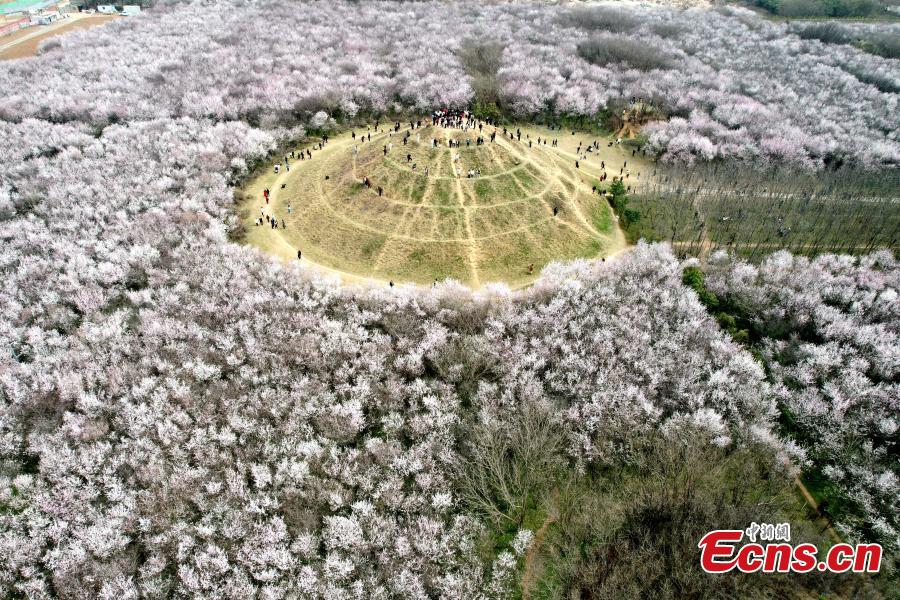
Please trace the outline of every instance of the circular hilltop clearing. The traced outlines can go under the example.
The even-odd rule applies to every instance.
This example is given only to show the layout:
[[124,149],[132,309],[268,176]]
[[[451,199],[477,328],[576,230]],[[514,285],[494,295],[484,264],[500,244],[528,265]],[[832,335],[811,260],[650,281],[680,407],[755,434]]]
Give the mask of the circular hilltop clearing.
[[[621,251],[627,243],[606,200],[591,189],[604,170],[612,181],[627,160],[631,178],[648,165],[626,149],[600,137],[522,125],[520,138],[505,137],[500,128],[493,143],[490,139],[493,126],[464,130],[433,125],[423,120],[418,128],[406,123],[396,132],[392,123],[364,126],[329,139],[321,150],[317,144],[293,148],[294,153],[309,149],[312,159],[288,159],[289,171],[282,156],[278,156],[279,173],[274,173],[274,163],[245,187],[244,211],[248,243],[288,260],[295,260],[299,249],[304,260],[340,274],[350,282],[371,279],[400,282],[428,283],[449,277],[475,287],[494,280],[520,286],[535,279],[543,266],[553,260],[606,256]],[[268,216],[278,220],[275,230],[268,223]],[[598,145],[589,154],[585,149],[596,140]],[[481,146],[475,142],[479,135],[485,139]],[[271,190],[268,203],[263,189]],[[259,226],[256,218],[267,217]]]

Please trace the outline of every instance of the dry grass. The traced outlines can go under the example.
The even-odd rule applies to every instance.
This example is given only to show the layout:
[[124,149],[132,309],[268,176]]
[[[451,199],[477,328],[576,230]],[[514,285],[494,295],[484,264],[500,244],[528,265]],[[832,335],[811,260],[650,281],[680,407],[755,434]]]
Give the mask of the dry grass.
[[[475,287],[487,282],[502,281],[517,287],[532,282],[548,261],[605,256],[619,252],[627,243],[604,199],[591,191],[591,184],[600,173],[601,159],[612,177],[627,159],[630,168],[639,170],[638,159],[603,140],[600,149],[575,169],[575,151],[580,139],[586,146],[592,139],[535,127],[523,127],[521,142],[497,137],[496,143],[475,146],[476,133],[427,126],[413,131],[408,145],[401,144],[406,128],[391,136],[385,131],[372,132],[372,140],[361,143],[347,132],[332,139],[323,151],[314,151],[312,160],[291,160],[291,171],[275,175],[271,166],[245,186],[241,206],[248,229],[247,242],[267,252],[294,261],[300,248],[304,259],[359,280],[429,283],[436,279],[453,278]],[[263,213],[277,217],[279,229],[252,224]],[[560,138],[559,148],[536,144],[536,138]],[[470,179],[465,176],[469,169],[480,169],[482,176]],[[461,148],[448,148],[447,139],[461,139]],[[268,186],[272,202],[267,206],[261,192]],[[387,143],[394,144],[386,157],[382,150]],[[369,177],[372,188],[361,185],[364,178]],[[432,137],[440,141],[436,149],[431,146]],[[463,175],[454,175],[454,165]],[[380,198],[376,187],[384,188]]]
[[30,35],[34,33],[36,29],[32,27],[28,27],[20,30],[0,36],[0,45],[4,45],[15,42],[26,36]]

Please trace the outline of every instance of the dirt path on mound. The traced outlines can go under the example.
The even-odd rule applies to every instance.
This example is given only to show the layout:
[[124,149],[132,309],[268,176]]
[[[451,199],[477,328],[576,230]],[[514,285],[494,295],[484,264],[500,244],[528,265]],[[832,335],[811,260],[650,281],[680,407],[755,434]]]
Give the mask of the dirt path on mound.
[[478,267],[480,255],[479,249],[472,232],[472,229],[469,204],[460,179],[456,173],[458,167],[453,159],[454,153],[453,148],[446,145],[451,138],[447,129],[442,131],[443,137],[443,143],[446,147],[451,167],[453,170],[454,191],[458,205],[462,207],[463,222],[467,238],[471,241],[467,245],[467,249],[466,256],[472,280],[472,286],[476,288],[480,286]]

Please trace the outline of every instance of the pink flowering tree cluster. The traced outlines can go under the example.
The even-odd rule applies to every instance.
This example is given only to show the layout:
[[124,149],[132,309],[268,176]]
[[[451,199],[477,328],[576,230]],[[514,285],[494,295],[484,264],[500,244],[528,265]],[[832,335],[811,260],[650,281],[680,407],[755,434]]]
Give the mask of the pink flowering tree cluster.
[[289,266],[229,242],[224,219],[230,208],[230,180],[273,144],[273,136],[239,123],[178,118],[110,125],[100,132],[81,124],[52,124],[31,119],[2,124],[2,250],[0,404],[0,587],[4,595],[95,597],[268,597],[358,595],[370,597],[507,596],[517,587],[517,561],[531,535],[524,532],[485,566],[476,548],[485,524],[459,500],[455,482],[462,423],[503,417],[526,402],[550,407],[567,440],[566,461],[616,463],[620,428],[677,432],[683,427],[703,428],[716,445],[737,444],[744,434],[766,439],[771,412],[760,367],[714,326],[690,291],[679,285],[679,264],[666,248],[643,246],[614,266],[580,263],[552,268],[534,290],[518,298],[501,286],[476,295],[452,283],[430,289],[345,289],[300,266]]
[[188,116],[221,120],[240,119],[268,128],[291,120],[303,123],[321,110],[340,118],[395,111],[421,112],[437,106],[465,107],[474,99],[473,75],[460,58],[460,50],[470,43],[503,49],[492,85],[509,116],[553,118],[560,116],[594,117],[616,111],[637,97],[653,103],[662,119],[649,125],[647,150],[673,161],[737,158],[817,169],[836,162],[851,162],[872,170],[900,164],[898,60],[868,54],[848,44],[827,44],[815,38],[803,39],[792,26],[770,22],[743,10],[677,10],[663,7],[598,5],[585,9],[526,3],[363,2],[310,2],[300,10],[290,4],[268,1],[218,6],[197,2],[163,4],[139,17],[54,39],[37,58],[0,65],[0,117],[14,121],[29,116],[58,121],[78,120],[104,124],[108,120]]
[[811,260],[779,251],[756,266],[717,255],[711,261],[707,286],[731,305],[738,306],[760,337],[759,345],[772,385],[771,394],[782,412],[782,431],[804,451],[808,472],[831,485],[829,510],[836,518],[839,529],[852,539],[880,542],[888,553],[896,552],[900,520],[900,474],[897,457],[900,398],[900,265],[889,251],[860,258],[826,255]]
[[[815,91],[831,103],[838,59],[877,68],[877,60],[844,49],[830,56],[809,41],[799,59],[779,26],[742,16],[637,9],[628,36],[652,29],[664,47],[671,70],[655,73],[592,64],[578,56],[578,45],[598,33],[544,5],[417,3],[264,3],[167,5],[136,18],[61,37],[35,58],[0,64],[0,404],[0,596],[37,598],[509,597],[518,593],[519,569],[535,533],[523,525],[499,547],[484,551],[485,521],[460,488],[460,469],[468,457],[466,432],[510,421],[527,407],[539,409],[561,441],[558,462],[572,472],[626,464],[629,436],[660,434],[675,442],[691,439],[723,451],[749,442],[767,444],[787,462],[815,449],[773,435],[777,406],[794,400],[785,375],[768,382],[762,366],[718,328],[692,291],[681,285],[681,266],[666,246],[641,244],[615,261],[550,265],[533,288],[516,294],[499,285],[476,292],[449,281],[434,288],[346,288],[305,266],[279,261],[229,241],[235,183],[283,141],[365,114],[466,105],[472,97],[468,74],[454,51],[473,36],[504,46],[497,74],[503,101],[514,111],[594,114],[615,99],[674,91],[689,126],[707,132],[708,143],[687,144],[719,157],[723,136],[739,130],[748,156],[757,156],[763,138],[753,136],[790,117],[762,83],[755,101],[741,104],[735,94],[755,95],[751,66],[712,78],[715,47],[680,29],[689,24],[718,33],[719,44],[782,45],[781,86],[803,106]],[[855,98],[854,113],[834,103],[847,128],[797,119],[800,138],[835,144],[862,163],[882,160],[847,141],[859,132],[888,153],[896,150],[892,96],[841,78]],[[897,334],[886,281],[897,271],[868,264],[846,267],[884,296],[862,320],[879,342],[856,342],[861,359],[832,367],[874,378],[871,387],[894,385],[897,342],[877,328]],[[808,89],[794,79],[798,60],[823,65]],[[814,378],[799,378],[808,395],[837,393]],[[818,335],[844,337],[844,322]],[[841,293],[869,297],[842,282]],[[800,162],[821,156],[806,146]],[[716,106],[740,107],[716,117]]]

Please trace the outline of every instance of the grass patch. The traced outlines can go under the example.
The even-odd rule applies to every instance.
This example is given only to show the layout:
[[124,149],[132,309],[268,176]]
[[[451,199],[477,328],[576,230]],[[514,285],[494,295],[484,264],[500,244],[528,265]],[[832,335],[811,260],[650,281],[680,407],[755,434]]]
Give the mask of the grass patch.
[[612,213],[609,207],[605,201],[598,198],[591,208],[591,220],[594,227],[601,233],[607,233],[612,231],[613,225]]
[[372,258],[383,246],[385,242],[385,238],[373,238],[363,244],[362,249],[362,253],[364,257],[368,258]]

